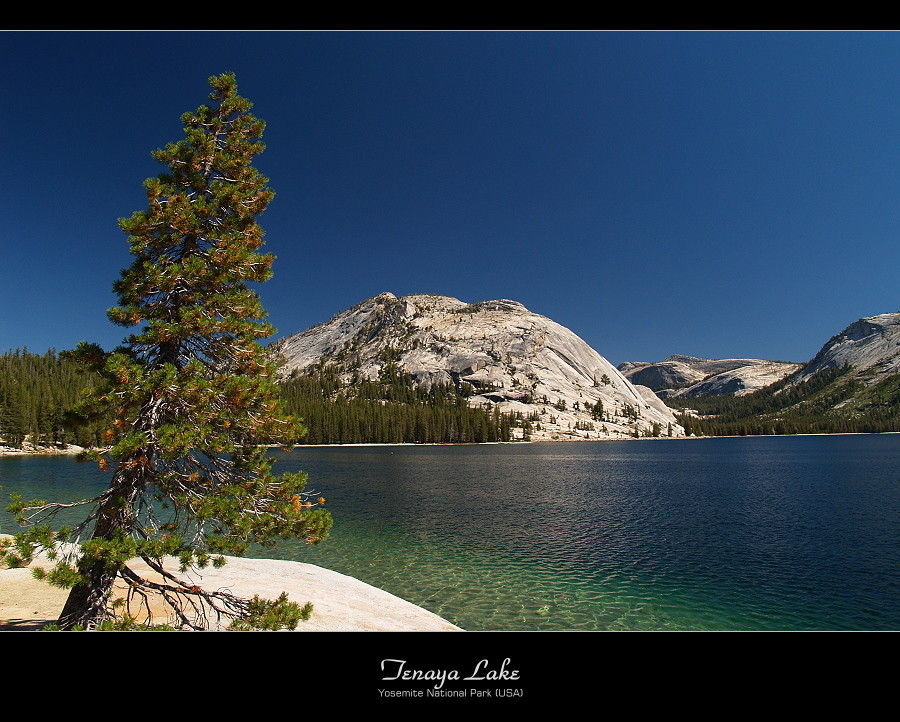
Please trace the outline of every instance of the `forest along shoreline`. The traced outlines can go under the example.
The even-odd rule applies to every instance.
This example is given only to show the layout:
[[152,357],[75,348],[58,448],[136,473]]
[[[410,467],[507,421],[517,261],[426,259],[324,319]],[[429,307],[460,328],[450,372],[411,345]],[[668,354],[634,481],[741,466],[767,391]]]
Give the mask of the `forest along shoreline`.
[[[884,431],[882,432],[832,432],[776,434],[697,435],[674,437],[633,437],[586,439],[570,438],[483,442],[464,442],[452,443],[434,442],[426,443],[404,442],[364,442],[340,444],[295,444],[292,449],[317,448],[381,447],[478,446],[535,444],[584,443],[623,441],[678,441],[723,438],[763,438],[809,436],[899,435],[900,431]],[[31,445],[26,442],[22,448],[9,447],[0,442],[0,456],[25,455],[45,455],[74,456],[85,451],[84,447],[73,444],[48,447]],[[277,444],[269,448],[283,448]]]

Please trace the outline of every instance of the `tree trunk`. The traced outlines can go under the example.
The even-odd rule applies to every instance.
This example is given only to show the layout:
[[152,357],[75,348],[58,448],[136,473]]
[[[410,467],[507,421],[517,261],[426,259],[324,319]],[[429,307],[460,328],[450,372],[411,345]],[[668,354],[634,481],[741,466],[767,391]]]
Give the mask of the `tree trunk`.
[[85,583],[79,584],[72,588],[58,620],[59,628],[66,630],[78,626],[87,629],[93,628],[109,617],[109,599],[117,574],[116,570],[108,570],[104,561],[93,562],[89,569],[80,573],[88,579]]
[[[109,600],[115,580],[118,575],[118,568],[105,559],[82,555],[78,565],[78,571],[86,579],[72,588],[58,620],[59,628],[66,630],[79,626],[89,630],[110,617]],[[112,540],[130,535],[134,520],[134,505],[139,489],[138,480],[121,468],[113,477],[111,484],[112,492],[100,505],[97,522],[91,540]]]

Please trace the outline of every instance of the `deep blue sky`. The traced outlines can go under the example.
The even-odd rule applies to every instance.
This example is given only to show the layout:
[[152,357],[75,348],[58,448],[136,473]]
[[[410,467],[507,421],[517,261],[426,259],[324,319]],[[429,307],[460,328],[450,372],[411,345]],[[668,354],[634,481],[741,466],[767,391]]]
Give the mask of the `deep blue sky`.
[[612,362],[659,360],[671,354],[808,361],[828,338],[859,317],[899,311],[900,37],[897,33],[553,32],[283,32],[207,33],[0,32],[4,146],[0,208],[0,351],[23,346],[38,352],[91,340],[112,348],[129,332],[106,321],[105,310],[117,302],[110,285],[131,259],[116,220],[146,206],[141,181],[164,170],[148,153],[183,136],[178,118],[207,100],[207,77],[230,70],[267,125],[267,150],[256,161],[278,195],[260,220],[276,262],[274,279],[258,289],[281,336],[298,332],[380,292],[448,294],[469,302],[510,297],[572,329]]

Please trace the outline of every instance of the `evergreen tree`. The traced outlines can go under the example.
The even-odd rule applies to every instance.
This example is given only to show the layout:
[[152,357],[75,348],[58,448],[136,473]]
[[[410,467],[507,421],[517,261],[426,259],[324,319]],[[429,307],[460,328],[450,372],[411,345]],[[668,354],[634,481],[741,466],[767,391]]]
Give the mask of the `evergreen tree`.
[[72,409],[80,397],[82,389],[94,386],[99,379],[96,375],[82,373],[80,366],[70,360],[58,356],[52,349],[42,356],[17,349],[0,355],[0,443],[22,448],[26,439],[36,448],[70,444],[87,445],[89,439],[96,437],[95,425],[67,428],[65,422],[66,412]]
[[[276,537],[299,537],[313,544],[325,538],[331,525],[330,515],[305,488],[303,472],[275,477],[262,444],[295,442],[304,431],[297,420],[281,411],[274,365],[257,341],[273,333],[257,295],[245,284],[269,279],[272,256],[258,254],[263,234],[255,219],[273,198],[266,179],[250,163],[264,147],[260,139],[265,124],[249,113],[251,103],[238,95],[233,74],[209,78],[214,103],[182,116],[186,138],[152,153],[169,171],[145,182],[149,207],[118,223],[129,238],[134,261],[114,285],[120,304],[108,313],[113,321],[126,327],[147,324],[108,355],[95,345],[81,344],[74,356],[102,374],[107,384],[95,390],[80,411],[87,418],[111,406],[115,419],[103,435],[108,449],[90,451],[90,457],[112,473],[109,489],[91,501],[88,519],[62,538],[80,542],[93,525],[93,532],[77,551],[61,557],[49,576],[51,583],[73,587],[58,624],[63,628],[101,626],[118,615],[110,601],[113,583],[118,576],[129,585],[129,605],[159,593],[171,607],[178,627],[205,628],[212,617],[236,619],[243,628],[251,617],[295,622],[300,609],[284,597],[267,605],[235,597],[231,592],[203,590],[180,575],[190,568],[224,564],[224,554],[245,554],[250,543],[271,544]],[[52,518],[59,505],[18,502],[20,518],[44,522]],[[49,546],[53,543],[49,526],[38,526],[22,538]],[[155,581],[129,567],[128,560],[138,556],[161,576]],[[179,558],[179,571],[163,566],[167,555]]]

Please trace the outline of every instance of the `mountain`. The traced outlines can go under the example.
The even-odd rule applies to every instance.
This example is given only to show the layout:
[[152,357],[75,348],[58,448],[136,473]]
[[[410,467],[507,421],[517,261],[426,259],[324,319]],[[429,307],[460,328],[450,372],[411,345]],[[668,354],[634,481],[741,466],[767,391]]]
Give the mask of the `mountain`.
[[740,396],[668,397],[669,404],[685,409],[679,419],[690,433],[708,435],[865,432],[900,432],[900,313],[890,313],[860,319],[826,342],[813,359],[794,373],[755,392]]
[[339,372],[344,388],[351,393],[355,382],[377,380],[394,367],[407,375],[418,388],[450,383],[474,407],[487,407],[518,415],[529,422],[520,433],[534,439],[589,439],[657,435],[684,435],[671,410],[647,387],[633,385],[615,367],[570,330],[512,300],[499,300],[468,303],[442,295],[411,295],[400,298],[384,292],[334,316],[330,321],[276,342],[275,348],[283,357],[285,374],[301,375],[323,366]]
[[716,360],[677,355],[673,355],[660,362],[628,362],[620,364],[618,368],[629,381],[652,388],[661,398],[690,397],[713,395],[745,395],[778,381],[803,368],[802,364],[754,359],[726,359]]
[[891,374],[900,373],[900,313],[888,313],[859,319],[828,341],[798,376],[798,380],[805,380],[824,369],[839,368],[846,365],[853,368],[855,376],[866,382],[871,383]]
[[820,371],[848,366],[852,369],[850,378],[856,378],[869,385],[889,375],[900,373],[900,313],[888,313],[857,320],[827,342],[810,362],[802,364],[754,359],[726,359],[716,360],[674,355],[660,362],[626,362],[617,367],[629,381],[652,388],[662,398],[726,395],[745,395],[782,380],[791,385],[807,381]]

